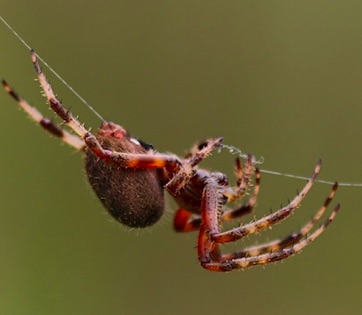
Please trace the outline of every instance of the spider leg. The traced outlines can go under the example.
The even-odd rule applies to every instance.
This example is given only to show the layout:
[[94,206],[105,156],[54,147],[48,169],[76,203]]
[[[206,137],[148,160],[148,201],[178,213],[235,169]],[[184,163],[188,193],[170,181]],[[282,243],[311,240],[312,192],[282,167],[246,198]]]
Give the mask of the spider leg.
[[77,134],[82,138],[85,139],[86,135],[89,133],[79,121],[75,118],[73,116],[68,109],[66,109],[62,103],[58,100],[53,90],[41,68],[36,54],[34,50],[31,50],[31,58],[39,80],[41,86],[44,93],[44,95],[47,99],[49,104],[52,109],[64,122],[67,125]]
[[223,197],[220,187],[216,181],[210,179],[205,186],[202,197],[201,208],[201,213],[202,221],[200,227],[198,238],[198,258],[202,267],[216,260],[219,255],[219,244],[215,242],[211,239],[211,235],[219,234],[220,224],[220,216],[222,205],[221,201]]
[[211,237],[215,242],[220,243],[225,243],[234,241],[239,239],[247,235],[255,233],[267,228],[281,221],[286,218],[293,213],[295,209],[299,206],[304,198],[311,188],[320,170],[321,164],[321,160],[319,160],[316,166],[313,174],[300,193],[286,206],[269,215],[262,218],[256,221],[241,226],[228,231],[211,235]]
[[189,232],[197,230],[200,228],[201,220],[201,215],[191,213],[191,212],[186,210],[182,208],[179,208],[176,213],[174,217],[173,225],[176,232]]
[[[234,209],[229,209],[225,211],[221,214],[221,221],[228,221],[248,214],[252,211],[256,204],[257,197],[260,189],[260,171],[256,168],[255,177],[255,185],[252,196],[248,200],[246,203]],[[194,214],[182,208],[177,210],[174,219],[174,229],[178,232],[188,232],[197,230],[200,228],[201,220],[201,215]]]
[[329,195],[326,199],[323,205],[310,221],[305,224],[299,231],[289,235],[281,239],[274,240],[263,244],[248,247],[242,250],[229,254],[225,254],[220,257],[220,261],[230,260],[244,257],[257,256],[262,255],[260,254],[275,252],[284,248],[289,247],[299,242],[302,238],[306,237],[316,223],[322,216],[325,212],[327,208],[330,204],[338,188],[338,184],[335,184],[332,189]]
[[190,150],[185,154],[185,159],[189,159],[195,155],[197,155],[200,151],[207,150],[210,152],[210,145],[213,141],[213,139],[206,139],[206,140],[198,142],[192,146]]
[[[202,197],[201,210],[202,221],[200,227],[198,242],[198,255],[200,263],[203,267],[211,271],[229,271],[234,269],[245,268],[250,266],[266,264],[285,259],[294,254],[300,251],[311,242],[324,232],[327,227],[334,219],[340,207],[339,203],[335,208],[324,224],[307,237],[306,236],[313,226],[320,218],[330,203],[337,189],[338,185],[334,185],[331,192],[323,205],[311,221],[306,224],[301,230],[298,235],[281,241],[283,247],[274,247],[272,252],[263,252],[273,246],[277,245],[275,241],[262,245],[257,249],[262,251],[262,254],[253,255],[252,249],[256,249],[256,247],[252,247],[248,248],[244,256],[240,258],[236,254],[220,255],[220,246],[222,242],[215,241],[214,236],[219,234],[220,226],[220,213],[222,205],[222,188],[215,180],[209,179],[205,186]],[[320,166],[319,162],[312,177],[308,182],[306,186],[298,196],[304,196],[308,191],[308,187],[312,185],[313,181],[318,173]]]
[[2,82],[4,88],[17,102],[20,106],[30,117],[32,119],[40,125],[40,126],[53,135],[59,138],[66,143],[78,150],[84,149],[86,145],[85,145],[84,141],[73,135],[67,131],[59,125],[44,117],[37,109],[33,107],[28,103],[18,94],[9,86],[4,79]]
[[107,154],[106,154],[101,146],[94,136],[74,117],[71,113],[57,98],[52,88],[43,72],[36,55],[35,51],[31,49],[31,58],[39,81],[45,97],[47,98],[49,104],[52,109],[64,122],[67,125],[81,138],[85,141],[86,145],[96,154],[101,158],[105,158]]
[[304,238],[300,240],[296,243],[290,246],[282,248],[274,252],[261,254],[262,255],[244,257],[230,260],[220,261],[215,260],[210,262],[206,262],[202,263],[203,267],[211,271],[230,271],[234,269],[240,269],[258,265],[263,265],[282,260],[287,258],[299,252],[310,243],[312,242],[323,233],[328,226],[335,218],[340,208],[340,204],[337,204],[333,211],[323,225],[322,225],[309,236]]
[[260,189],[260,171],[256,167],[255,172],[255,185],[252,196],[248,199],[247,203],[243,204],[242,205],[238,207],[233,209],[229,209],[223,212],[222,216],[222,220],[225,221],[229,221],[231,220],[248,214],[251,213],[255,206]]
[[120,165],[120,166],[132,168],[165,168],[169,171],[175,171],[180,164],[180,160],[174,155],[159,154],[147,155],[142,154],[122,153],[115,152],[103,149],[102,147],[94,135],[89,132],[64,106],[57,98],[53,90],[41,68],[35,52],[32,49],[31,54],[31,58],[33,63],[41,86],[45,96],[47,99],[52,109],[64,122],[67,125],[81,138],[84,139],[85,144],[100,158],[105,160],[109,160]]
[[243,167],[239,158],[236,159],[236,174],[237,180],[236,187],[228,187],[230,188],[224,190],[224,196],[228,198],[227,203],[232,202],[244,196],[247,190],[251,185],[251,180],[250,180],[254,170],[253,159],[252,155],[248,155],[247,163],[246,164],[244,169],[243,171]]
[[169,191],[172,196],[178,193],[178,191],[184,187],[192,177],[194,171],[194,167],[209,156],[213,151],[221,145],[223,139],[221,138],[210,139],[206,140],[197,147],[192,150],[193,154],[183,161],[182,166],[171,180],[166,184],[165,188]]

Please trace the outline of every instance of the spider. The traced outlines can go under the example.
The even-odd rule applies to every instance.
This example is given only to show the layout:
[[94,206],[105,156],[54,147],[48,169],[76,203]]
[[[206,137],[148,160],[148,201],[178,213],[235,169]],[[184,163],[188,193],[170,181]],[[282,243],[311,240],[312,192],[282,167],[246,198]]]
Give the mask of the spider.
[[[255,206],[260,187],[260,171],[254,165],[253,158],[250,154],[244,163],[236,158],[236,185],[230,186],[225,174],[218,172],[211,172],[198,168],[198,164],[206,158],[215,150],[223,146],[223,138],[212,138],[196,144],[184,158],[175,155],[158,153],[153,146],[133,137],[121,126],[109,121],[103,121],[95,136],[85,128],[56,97],[42,70],[35,52],[31,49],[31,57],[42,89],[51,108],[63,121],[64,125],[68,126],[73,133],[66,130],[61,126],[44,117],[37,109],[31,106],[3,80],[2,83],[5,89],[29,115],[35,121],[47,131],[84,154],[86,172],[91,186],[104,206],[115,219],[130,227],[141,228],[149,226],[157,222],[163,214],[165,206],[164,189],[173,197],[179,206],[174,218],[174,229],[178,232],[186,232],[198,230],[198,241],[197,245],[198,259],[202,267],[211,271],[228,271],[258,265],[263,265],[285,259],[300,251],[319,236],[335,218],[341,205],[337,204],[327,220],[312,233],[310,231],[326,210],[338,188],[337,182],[333,187],[323,205],[310,221],[305,224],[300,230],[284,238],[254,246],[247,247],[239,251],[224,254],[220,249],[222,244],[236,241],[248,235],[257,233],[268,228],[290,216],[301,203],[311,188],[321,168],[321,160],[318,161],[312,175],[303,188],[289,204],[261,218],[225,231],[221,231],[221,224],[250,213]],[[250,197],[240,206],[226,207],[226,205],[245,196],[252,185],[254,187]]]

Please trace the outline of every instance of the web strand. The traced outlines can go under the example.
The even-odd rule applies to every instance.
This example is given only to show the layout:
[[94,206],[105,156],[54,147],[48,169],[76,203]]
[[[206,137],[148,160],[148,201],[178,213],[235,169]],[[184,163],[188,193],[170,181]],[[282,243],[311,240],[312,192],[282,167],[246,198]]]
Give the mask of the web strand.
[[[106,120],[87,102],[87,101],[76,91],[51,67],[43,58],[36,53],[37,58],[44,64],[44,66],[48,68],[65,86],[82,102],[102,121]],[[13,29],[0,15],[0,19],[4,24],[18,39],[30,52],[32,48],[30,46],[14,29]]]
[[[260,172],[267,174],[292,178],[297,179],[305,180],[309,180],[309,178],[307,177],[284,173],[279,172],[260,169]],[[351,187],[362,187],[362,183],[352,183],[338,182],[338,186]],[[319,180],[317,179],[314,181],[323,184],[334,185],[336,182],[324,180]]]
[[[307,180],[307,181],[311,178],[292,174],[262,169],[259,169],[261,173],[267,174],[285,177],[302,180]],[[224,144],[219,148],[228,150],[230,154],[235,155],[242,159],[247,159],[248,155],[236,147]],[[354,183],[338,182],[339,187],[340,186],[349,187],[362,187],[362,183]],[[256,164],[263,164],[265,158],[261,157],[257,158],[254,155],[252,158],[254,166]],[[323,184],[333,185],[337,182],[333,181],[322,180],[317,179],[314,181]]]

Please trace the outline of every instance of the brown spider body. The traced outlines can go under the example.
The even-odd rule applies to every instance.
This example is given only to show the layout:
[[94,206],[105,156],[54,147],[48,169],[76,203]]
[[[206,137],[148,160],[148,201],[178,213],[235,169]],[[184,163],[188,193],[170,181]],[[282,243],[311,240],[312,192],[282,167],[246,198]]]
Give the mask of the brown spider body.
[[[289,217],[299,206],[311,188],[321,168],[321,160],[316,164],[313,174],[297,196],[285,206],[261,218],[222,232],[222,223],[246,215],[254,209],[260,188],[260,172],[254,165],[252,155],[248,157],[244,165],[236,158],[236,185],[230,185],[225,174],[217,172],[211,172],[198,168],[198,164],[206,158],[216,149],[222,147],[222,138],[209,139],[193,147],[185,157],[159,153],[150,145],[131,137],[122,127],[110,122],[103,122],[95,136],[83,126],[57,98],[41,69],[35,52],[31,50],[31,57],[41,86],[51,108],[63,121],[64,125],[70,128],[71,132],[47,119],[35,108],[31,106],[22,98],[3,80],[3,85],[5,89],[31,117],[48,132],[85,154],[85,163],[87,175],[91,186],[105,207],[115,219],[130,227],[144,227],[154,224],[162,216],[165,207],[164,189],[173,197],[180,207],[176,212],[174,219],[174,229],[178,232],[188,232],[198,230],[198,259],[203,268],[213,271],[225,271],[259,265],[267,264],[287,258],[300,251],[324,232],[327,227],[334,219],[340,207],[338,203],[323,224],[311,232],[331,202],[338,187],[334,185],[324,203],[310,221],[305,224],[299,231],[285,237],[230,253],[221,253],[221,246],[226,243],[233,242],[271,227]],[[228,205],[246,196],[249,190],[253,191],[243,204],[233,207]]]
[[[100,200],[108,211],[115,219],[128,226],[140,228],[152,225],[160,219],[164,211],[165,205],[164,189],[163,187],[173,176],[173,174],[159,169],[137,169],[129,167],[120,167],[119,164],[110,162],[100,158],[94,154],[92,150],[85,148],[85,161],[86,173],[91,186]],[[122,127],[111,122],[104,122],[95,137],[103,149],[123,153],[149,155],[153,155],[158,153],[152,146],[134,138]],[[217,172],[212,175],[207,171],[198,169],[194,173],[185,187],[173,196],[179,206],[195,214],[200,214],[202,195],[206,180],[211,176],[220,178],[224,182],[226,182],[226,176]]]
[[189,183],[178,193],[173,196],[174,199],[181,208],[186,210],[194,214],[200,214],[202,196],[206,181],[210,177],[210,173],[206,171],[201,169],[197,169],[193,176],[190,179]]
[[[85,157],[85,162],[86,172],[91,186],[105,207],[113,217],[129,227],[145,227],[153,224],[159,220],[164,211],[165,203],[163,186],[161,182],[160,173],[160,169],[137,169],[120,167],[117,163],[109,163],[99,158],[90,150],[86,148]],[[144,154],[153,154],[153,149],[149,146],[144,144],[129,136],[120,126],[108,122],[103,124],[101,128],[95,136],[98,141],[104,149],[127,153]],[[110,132],[110,128],[115,129]]]

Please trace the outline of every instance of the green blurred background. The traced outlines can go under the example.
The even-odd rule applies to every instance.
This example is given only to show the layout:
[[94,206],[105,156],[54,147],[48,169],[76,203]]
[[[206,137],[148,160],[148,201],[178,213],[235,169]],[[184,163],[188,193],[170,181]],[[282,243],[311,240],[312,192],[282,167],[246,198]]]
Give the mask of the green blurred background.
[[[266,159],[261,168],[309,176],[317,159],[323,157],[324,164],[320,178],[348,182],[362,182],[362,1],[245,1],[148,1],[50,1],[0,0],[1,14],[37,52],[107,119],[120,123],[140,138],[153,143],[159,150],[181,154],[197,140],[213,136],[223,136],[226,143]],[[341,187],[335,199],[343,205],[340,215],[322,237],[298,255],[284,262],[269,266],[222,274],[208,272],[199,267],[196,252],[196,232],[184,235],[174,233],[171,226],[175,204],[169,199],[166,216],[155,226],[146,230],[129,230],[112,221],[88,187],[83,169],[81,156],[49,136],[27,118],[5,92],[0,92],[1,115],[0,196],[0,314],[320,314],[360,314],[362,307],[361,245],[362,189]],[[53,117],[39,93],[28,52],[4,26],[0,24],[0,74],[28,100],[48,116]],[[272,230],[225,249],[229,250],[283,236],[301,227],[319,207],[331,187],[318,183],[296,214]],[[303,181],[264,174],[262,180],[262,189],[256,216],[260,216],[286,202],[304,185]],[[60,97],[87,126],[96,129],[100,121],[50,73],[49,78]],[[224,152],[212,156],[203,166],[233,175],[233,155]]]

